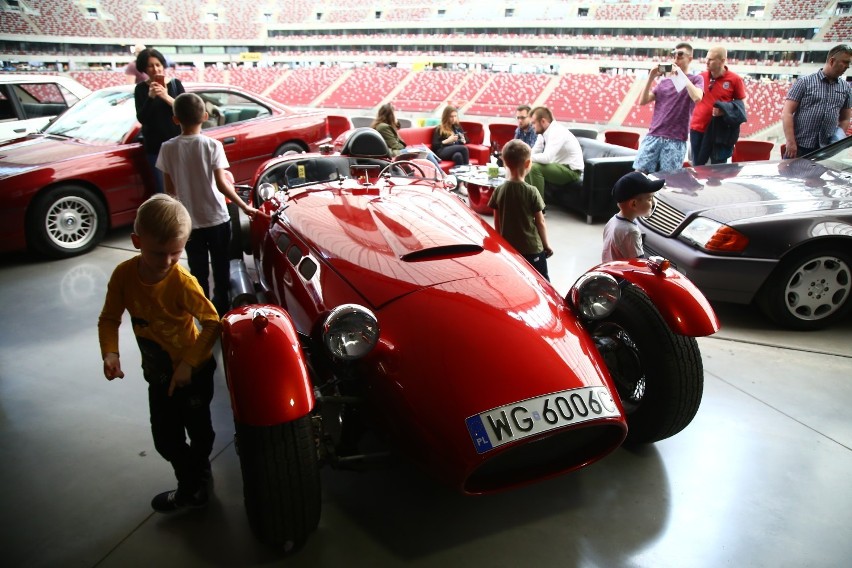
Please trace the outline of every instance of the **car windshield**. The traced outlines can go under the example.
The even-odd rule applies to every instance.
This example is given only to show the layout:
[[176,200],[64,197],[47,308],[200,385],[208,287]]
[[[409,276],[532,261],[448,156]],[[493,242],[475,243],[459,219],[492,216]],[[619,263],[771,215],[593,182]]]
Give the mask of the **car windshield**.
[[828,147],[818,152],[812,157],[815,161],[828,168],[843,172],[852,172],[852,136],[849,136],[839,143]]
[[42,132],[46,134],[74,138],[93,144],[119,144],[136,122],[134,96],[132,92],[108,90],[94,93],[85,98],[61,115]]

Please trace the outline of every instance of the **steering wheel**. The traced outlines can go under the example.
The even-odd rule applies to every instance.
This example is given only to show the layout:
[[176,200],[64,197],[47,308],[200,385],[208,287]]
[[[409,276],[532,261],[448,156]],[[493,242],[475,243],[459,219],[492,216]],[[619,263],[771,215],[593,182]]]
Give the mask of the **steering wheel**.
[[[422,178],[426,179],[427,175],[420,165],[410,160],[399,160],[390,163],[381,170],[378,175],[379,179],[385,175],[392,175],[390,171],[393,167],[397,166],[406,165],[417,171]],[[411,174],[404,172],[401,167],[399,171],[403,171],[402,175],[406,177],[412,177]]]

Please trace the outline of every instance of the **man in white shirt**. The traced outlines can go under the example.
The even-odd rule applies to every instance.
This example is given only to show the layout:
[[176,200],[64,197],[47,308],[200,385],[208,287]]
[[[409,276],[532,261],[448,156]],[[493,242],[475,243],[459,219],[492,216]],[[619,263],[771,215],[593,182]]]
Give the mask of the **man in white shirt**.
[[578,141],[568,128],[554,120],[551,111],[545,107],[536,107],[531,113],[535,130],[538,135],[531,154],[532,167],[525,180],[529,184],[535,186],[544,199],[545,182],[561,185],[566,185],[578,180],[582,174],[584,166],[582,149]]

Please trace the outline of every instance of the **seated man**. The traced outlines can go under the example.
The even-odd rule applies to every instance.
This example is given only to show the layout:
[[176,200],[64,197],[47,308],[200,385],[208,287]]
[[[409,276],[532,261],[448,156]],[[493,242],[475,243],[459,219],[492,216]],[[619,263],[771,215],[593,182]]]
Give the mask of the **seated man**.
[[522,105],[517,107],[516,112],[517,110],[516,118],[518,122],[518,126],[515,131],[514,139],[518,139],[523,141],[533,148],[538,136],[534,126],[531,121],[531,107],[527,105]]
[[531,155],[532,167],[525,179],[526,182],[536,187],[544,199],[545,181],[556,184],[563,185],[577,181],[582,174],[584,167],[584,160],[581,146],[569,129],[560,123],[554,121],[551,111],[545,107],[537,107],[532,110],[533,125],[538,136]]

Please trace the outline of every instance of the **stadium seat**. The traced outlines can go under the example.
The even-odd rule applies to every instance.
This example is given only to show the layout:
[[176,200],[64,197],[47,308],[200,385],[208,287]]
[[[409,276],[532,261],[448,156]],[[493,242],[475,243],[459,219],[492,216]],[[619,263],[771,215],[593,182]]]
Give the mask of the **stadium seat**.
[[342,133],[353,128],[353,123],[347,116],[333,115],[328,115],[327,118],[329,134],[333,140]]
[[640,134],[636,132],[622,131],[609,130],[604,132],[606,143],[612,144],[634,149],[638,149],[639,147]]
[[740,162],[766,160],[770,159],[770,153],[774,146],[772,142],[749,140],[740,140],[735,144],[732,157],[732,162]]
[[492,145],[496,142],[498,147],[501,148],[510,140],[514,138],[514,134],[517,127],[513,124],[508,124],[492,123],[488,125],[489,133],[489,139]]

